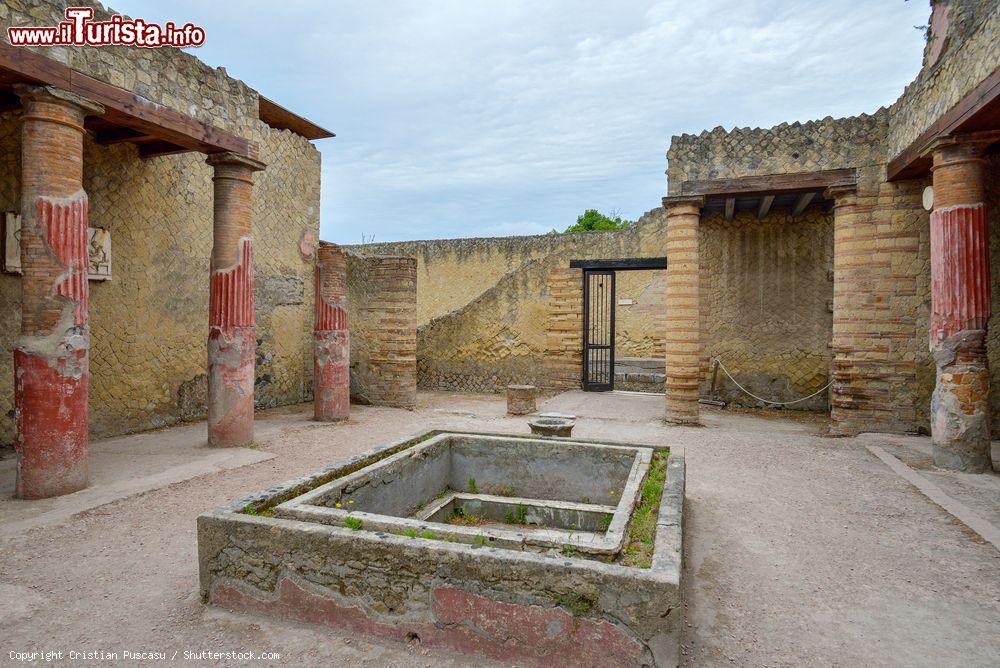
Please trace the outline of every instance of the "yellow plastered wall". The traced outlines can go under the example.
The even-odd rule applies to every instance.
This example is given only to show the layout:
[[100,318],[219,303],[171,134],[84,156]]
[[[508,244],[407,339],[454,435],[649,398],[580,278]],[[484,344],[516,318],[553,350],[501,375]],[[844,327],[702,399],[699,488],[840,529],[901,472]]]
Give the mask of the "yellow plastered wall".
[[[103,436],[154,428],[205,416],[209,256],[212,248],[212,169],[198,152],[141,160],[132,145],[98,146],[87,137],[84,149],[84,187],[90,199],[90,226],[109,229],[112,239],[112,281],[90,283],[91,358],[90,415],[92,435]],[[311,336],[313,304],[313,262],[300,251],[300,240],[305,229],[319,235],[320,154],[307,140],[288,131],[278,131],[256,122],[254,136],[267,169],[255,175],[253,226],[255,241],[255,290],[258,346],[256,396],[257,406],[272,406],[309,400],[312,385]],[[8,354],[0,363],[0,444],[13,442],[13,390],[11,350],[19,328],[20,277],[4,274],[0,276],[0,340]],[[15,113],[0,114],[0,211],[20,210],[20,123]]]

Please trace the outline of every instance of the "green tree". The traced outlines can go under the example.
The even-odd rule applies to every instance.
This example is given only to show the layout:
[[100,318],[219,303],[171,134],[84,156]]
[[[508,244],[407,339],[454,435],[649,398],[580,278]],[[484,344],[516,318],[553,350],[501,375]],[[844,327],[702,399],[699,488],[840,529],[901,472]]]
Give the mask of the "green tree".
[[605,215],[594,209],[584,211],[586,212],[577,218],[577,222],[573,225],[569,226],[564,232],[569,233],[603,231],[627,228],[635,222],[623,219],[615,211],[610,216]]

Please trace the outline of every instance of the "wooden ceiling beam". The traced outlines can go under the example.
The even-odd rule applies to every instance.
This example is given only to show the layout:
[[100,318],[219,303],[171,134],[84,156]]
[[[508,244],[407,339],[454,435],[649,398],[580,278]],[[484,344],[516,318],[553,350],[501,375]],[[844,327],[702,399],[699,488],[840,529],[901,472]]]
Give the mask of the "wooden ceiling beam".
[[50,85],[79,95],[105,107],[103,118],[112,123],[132,128],[180,147],[205,153],[231,152],[252,157],[256,156],[256,145],[242,137],[146,99],[130,91],[111,85],[75,71],[61,63],[36,53],[0,42],[0,70],[7,79],[28,83]]
[[795,217],[801,215],[810,204],[817,193],[815,192],[807,192],[800,195],[793,208],[791,216]]
[[808,191],[819,191],[834,185],[843,185],[856,183],[856,171],[852,168],[802,172],[719,179],[686,181],[681,184],[681,196],[696,195],[721,197],[726,196],[745,196],[775,194],[785,192]]
[[105,130],[99,130],[95,132],[95,142],[102,145],[112,145],[121,143],[132,142],[142,139],[148,138],[150,136],[141,131],[126,127],[118,127]]
[[159,156],[176,154],[189,152],[190,149],[167,141],[157,140],[137,144],[140,157],[146,159]]
[[735,208],[735,204],[736,200],[735,197],[730,197],[725,199],[725,205],[724,216],[726,221],[730,221],[733,219]]
[[757,214],[758,219],[762,219],[767,216],[774,201],[775,197],[774,195],[764,195],[761,199]]

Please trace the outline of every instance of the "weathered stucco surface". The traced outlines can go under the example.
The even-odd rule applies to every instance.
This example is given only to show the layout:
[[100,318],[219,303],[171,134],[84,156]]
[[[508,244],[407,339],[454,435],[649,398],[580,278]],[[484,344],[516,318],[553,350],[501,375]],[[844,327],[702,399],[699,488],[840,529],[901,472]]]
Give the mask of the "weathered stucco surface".
[[[110,435],[152,428],[206,415],[206,323],[208,308],[208,272],[213,230],[212,169],[199,152],[141,160],[134,145],[98,146],[86,135],[84,143],[83,185],[90,198],[90,226],[109,230],[112,240],[112,281],[90,283],[90,428],[94,435]],[[304,137],[269,127],[258,119],[258,93],[220,69],[207,66],[193,55],[172,48],[150,49],[110,47],[34,49],[98,80],[132,91],[142,98],[257,142],[266,170],[256,175],[253,199],[253,233],[255,237],[257,346],[255,398],[258,407],[298,402],[311,397],[312,258],[302,255],[298,245],[305,230],[318,238],[319,218],[320,154]],[[21,149],[19,112],[0,113],[0,212],[19,210]],[[10,25],[53,25],[64,18],[66,3],[55,0],[18,0],[0,4],[0,30]],[[3,273],[0,277],[0,341],[9,351],[19,329],[20,277]],[[13,439],[11,359],[0,360],[0,445]],[[111,14],[97,3],[81,3],[95,7],[95,21]]]
[[[94,435],[111,435],[165,426],[179,421],[204,417],[206,408],[206,324],[208,308],[208,272],[213,223],[212,169],[199,152],[141,160],[134,145],[98,146],[87,136],[84,145],[84,187],[90,198],[90,226],[107,229],[112,236],[113,280],[90,283],[91,356],[90,361],[90,426]],[[304,229],[319,235],[320,154],[306,139],[287,131],[278,131],[253,119],[251,139],[259,143],[260,156],[268,169],[255,175],[253,226],[256,270],[255,293],[258,344],[255,395],[258,407],[300,402],[311,398],[312,374],[311,343],[313,291],[313,260],[302,255],[298,246]],[[20,210],[20,124],[17,111],[0,114],[0,212]],[[20,277],[3,273],[0,277],[0,343],[10,351],[20,326]],[[0,444],[12,443],[13,362],[9,356],[0,361]]]

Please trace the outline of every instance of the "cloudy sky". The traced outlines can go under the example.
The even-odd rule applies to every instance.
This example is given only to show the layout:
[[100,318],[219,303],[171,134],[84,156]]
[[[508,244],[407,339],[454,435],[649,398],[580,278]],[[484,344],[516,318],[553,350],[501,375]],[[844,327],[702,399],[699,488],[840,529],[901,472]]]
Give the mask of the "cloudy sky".
[[195,22],[207,30],[207,43],[195,52],[210,65],[220,65],[268,97],[336,133],[338,137],[316,142],[323,154],[322,237],[335,243],[541,233],[569,226],[584,209],[595,208],[634,218],[657,205],[665,190],[665,153],[672,135],[720,126],[770,126],[786,121],[853,115],[890,104],[919,70],[923,41],[917,26],[928,22],[928,0],[682,0],[609,2],[605,0],[301,0],[222,2],[215,0],[109,0],[115,11],[156,21]]

